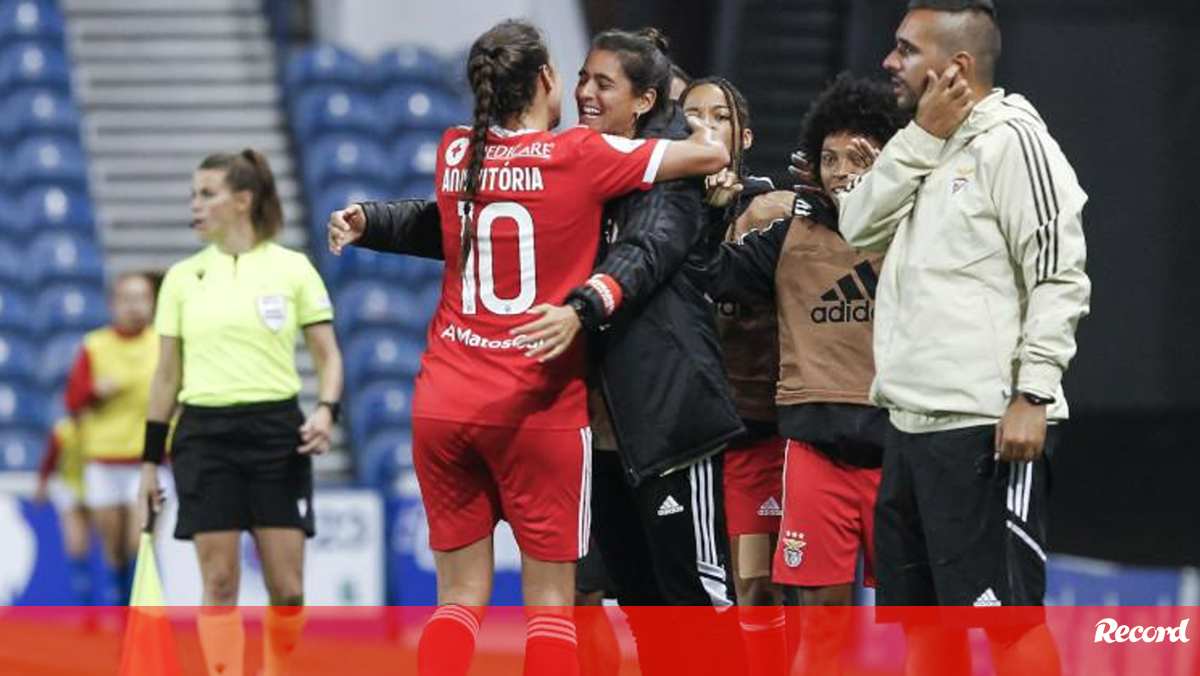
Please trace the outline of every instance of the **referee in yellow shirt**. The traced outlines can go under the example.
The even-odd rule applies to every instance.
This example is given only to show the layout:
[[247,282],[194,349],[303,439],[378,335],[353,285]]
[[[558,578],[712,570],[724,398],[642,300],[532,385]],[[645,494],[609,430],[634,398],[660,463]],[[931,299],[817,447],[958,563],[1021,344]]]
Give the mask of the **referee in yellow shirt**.
[[[199,619],[199,636],[210,675],[243,676],[244,632],[238,608],[240,533],[249,530],[255,539],[271,604],[265,620],[265,676],[280,676],[303,625],[303,562],[305,537],[314,535],[312,454],[328,450],[342,390],[342,362],[332,325],[332,308],[323,282],[306,256],[273,242],[282,225],[281,207],[273,176],[265,157],[251,149],[238,153],[207,156],[194,174],[191,203],[192,226],[209,246],[169,268],[160,292],[155,327],[160,337],[160,357],[151,388],[142,476],[142,505],[150,495],[161,506],[162,497],[155,470],[165,454],[167,425],[177,402],[183,407],[172,442],[172,463],[180,505],[175,538],[194,540],[202,575],[203,605]],[[301,383],[294,364],[295,338],[300,329],[317,367],[320,403],[306,420],[296,402]]]

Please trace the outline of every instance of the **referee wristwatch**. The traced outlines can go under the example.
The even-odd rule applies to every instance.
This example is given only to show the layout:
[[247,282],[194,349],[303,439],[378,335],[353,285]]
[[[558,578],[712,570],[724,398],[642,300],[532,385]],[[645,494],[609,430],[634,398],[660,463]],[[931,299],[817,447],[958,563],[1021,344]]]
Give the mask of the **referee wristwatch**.
[[1054,404],[1057,400],[1053,397],[1047,397],[1023,390],[1017,390],[1016,394],[1024,399],[1029,403],[1036,406],[1040,406]]
[[317,408],[324,407],[329,410],[332,422],[337,423],[340,417],[340,402],[332,401],[322,400],[317,403]]

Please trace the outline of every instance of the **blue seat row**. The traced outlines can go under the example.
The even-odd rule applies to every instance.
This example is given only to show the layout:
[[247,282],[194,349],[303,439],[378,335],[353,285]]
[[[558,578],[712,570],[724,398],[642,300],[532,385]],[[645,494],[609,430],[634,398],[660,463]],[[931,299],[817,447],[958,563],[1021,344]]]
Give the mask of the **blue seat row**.
[[15,290],[24,289],[31,291],[44,289],[48,285],[58,282],[78,282],[98,290],[103,286],[104,268],[102,255],[91,237],[78,235],[68,232],[46,232],[33,238],[30,244],[23,246],[0,238],[0,286]]
[[56,46],[35,41],[21,40],[10,43],[7,39],[0,42],[0,96],[7,96],[24,89],[48,89],[69,94],[71,80],[69,63],[62,49]]
[[0,383],[39,387],[51,391],[63,385],[75,359],[84,333],[68,330],[63,333],[54,334],[44,341],[33,341],[16,334],[10,334],[0,331]]
[[76,187],[52,183],[33,187],[27,190],[16,200],[10,200],[0,191],[0,237],[15,237],[50,231],[67,231],[90,239],[95,233],[95,219],[88,196],[84,191]]
[[363,92],[381,91],[396,85],[419,84],[455,90],[464,78],[458,64],[443,59],[430,51],[414,45],[405,45],[386,51],[375,62],[365,62],[350,51],[331,45],[317,45],[301,49],[292,54],[286,67],[285,84],[290,91],[298,93],[314,87],[333,85],[356,89]]
[[5,166],[0,177],[5,182],[0,188],[6,187],[9,192],[21,192],[33,187],[51,185],[64,186],[76,189],[87,189],[87,164],[79,142],[60,137],[37,135],[23,139],[10,157],[2,158]]

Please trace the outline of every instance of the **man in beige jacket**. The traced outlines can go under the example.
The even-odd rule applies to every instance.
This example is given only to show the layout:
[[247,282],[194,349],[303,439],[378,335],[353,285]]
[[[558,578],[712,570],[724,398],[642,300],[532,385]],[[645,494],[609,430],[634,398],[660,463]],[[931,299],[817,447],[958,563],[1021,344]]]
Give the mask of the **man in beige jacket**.
[[1090,285],[1084,271],[1085,245],[1080,216],[1087,197],[1040,116],[1024,98],[993,87],[994,66],[1000,52],[1000,34],[991,0],[914,0],[896,35],[896,47],[884,62],[902,108],[915,109],[915,119],[880,151],[861,143],[862,154],[879,154],[872,170],[858,179],[840,199],[841,230],[853,246],[887,253],[878,288],[874,341],[876,369],[871,398],[891,413],[875,528],[879,606],[954,606],[919,617],[881,607],[880,618],[905,622],[910,673],[970,673],[965,627],[986,626],[998,674],[1058,674],[1058,656],[1041,607],[1045,590],[1046,462],[1057,441],[1056,425],[1069,413],[1059,380],[1075,352],[1075,328],[1088,309]]

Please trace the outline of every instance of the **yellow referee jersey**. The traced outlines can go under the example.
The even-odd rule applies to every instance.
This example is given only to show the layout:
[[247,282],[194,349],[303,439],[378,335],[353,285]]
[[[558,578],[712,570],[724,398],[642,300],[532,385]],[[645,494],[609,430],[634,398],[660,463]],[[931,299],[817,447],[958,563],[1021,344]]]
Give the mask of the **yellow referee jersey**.
[[332,307],[322,279],[305,255],[271,242],[261,242],[248,252],[234,256],[221,252],[214,244],[169,268],[159,295],[155,325],[159,335],[178,338],[182,345],[182,386],[179,403],[203,406],[225,406],[283,400],[295,396],[302,386],[293,362],[298,330],[304,326],[332,320]]

